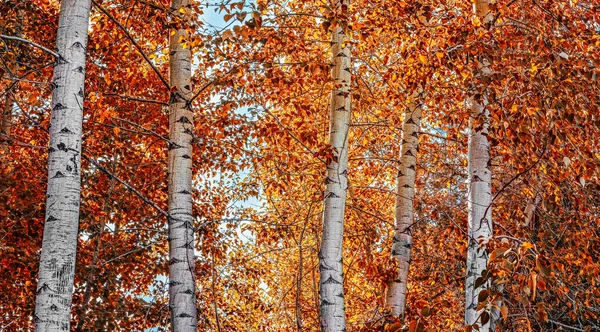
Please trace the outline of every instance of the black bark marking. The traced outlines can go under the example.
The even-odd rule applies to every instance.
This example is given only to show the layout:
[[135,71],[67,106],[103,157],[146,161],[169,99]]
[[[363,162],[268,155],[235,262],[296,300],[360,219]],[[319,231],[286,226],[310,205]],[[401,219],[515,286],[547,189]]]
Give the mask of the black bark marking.
[[79,93],[78,91],[78,96],[80,97],[84,97],[84,93],[83,88],[80,88]]
[[42,292],[51,291],[52,291],[49,286],[48,284],[44,283],[36,292],[36,294],[41,294]]
[[321,305],[324,306],[328,306],[333,305],[335,304],[324,299],[321,301]]
[[57,143],[57,148],[62,151],[67,152],[68,150],[68,149],[64,143],[62,142],[58,144]]
[[325,198],[339,198],[341,197],[337,195],[333,192],[330,192],[323,197]]
[[178,259],[174,257],[169,260],[169,265],[172,265],[183,262],[183,260]]
[[54,177],[51,178],[63,178],[66,176],[63,174],[59,171],[58,170]]
[[169,142],[168,146],[168,150],[179,149],[179,148],[183,148],[184,147],[178,144],[173,142]]
[[337,54],[337,57],[347,57],[347,55],[345,53],[341,52]]
[[324,282],[322,283],[325,284],[340,284],[342,283],[336,280],[331,276],[329,276],[329,278]]
[[82,44],[80,42],[77,42],[73,43],[71,47],[84,48]]
[[184,155],[180,158],[187,159],[191,159],[191,157],[190,156],[186,154],[187,155]]
[[60,133],[67,134],[71,134],[75,133],[71,131],[67,128],[65,127],[61,129],[60,132]]
[[193,295],[194,293],[194,291],[190,289],[188,289],[182,292],[182,293],[190,295]]
[[66,109],[67,107],[61,104],[62,103],[57,103],[54,107],[53,109],[54,111]]
[[190,120],[186,117],[185,116],[181,116],[176,122],[180,123],[191,124],[192,124]]
[[182,190],[177,193],[182,194],[186,194],[190,195],[192,194],[188,191],[186,190]]
[[83,71],[85,71],[83,66],[79,66],[74,69],[74,70],[82,74],[85,72]]

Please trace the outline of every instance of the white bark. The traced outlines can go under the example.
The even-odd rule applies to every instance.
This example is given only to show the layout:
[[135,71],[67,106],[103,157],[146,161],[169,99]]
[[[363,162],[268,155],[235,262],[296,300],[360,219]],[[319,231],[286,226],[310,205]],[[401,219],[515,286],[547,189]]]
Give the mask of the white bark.
[[[351,110],[351,99],[350,94],[351,72],[350,49],[347,41],[345,21],[341,20],[332,30],[332,77],[334,81],[334,87],[331,94],[330,127],[329,143],[334,150],[334,158],[327,164],[327,175],[325,181],[323,225],[323,231],[319,256],[320,262],[320,315],[322,331],[326,332],[339,331],[345,331],[345,316],[342,253],[343,231],[346,196],[348,184],[347,180],[348,152],[348,132]],[[341,14],[349,5],[349,0],[336,0],[334,5]]]
[[[487,99],[483,88],[478,86],[476,89],[477,93],[470,98],[468,103],[471,110],[469,122],[468,163],[469,184],[468,205],[468,225],[469,243],[467,257],[467,273],[465,289],[466,290],[465,317],[466,324],[471,325],[477,323],[480,331],[490,331],[490,322],[481,325],[480,316],[484,310],[477,310],[478,302],[478,295],[485,290],[489,291],[490,284],[489,280],[475,287],[476,279],[482,276],[482,271],[486,270],[489,256],[485,246],[493,236],[491,203],[492,197],[491,188],[490,145],[487,138],[489,123],[489,112],[487,108]],[[489,11],[489,0],[476,0],[474,7],[475,14],[484,26],[490,23],[492,16]],[[488,60],[484,58],[480,65],[480,75],[489,75],[489,65]]]
[[62,0],[61,5],[59,23],[57,34],[57,51],[61,56],[56,63],[53,80],[52,113],[50,123],[50,135],[48,165],[48,183],[46,201],[46,216],[40,262],[34,319],[35,332],[70,331],[70,323],[79,216],[81,163],[80,162],[86,52],[90,7],[90,0]]
[[192,166],[193,112],[187,102],[192,97],[191,84],[191,52],[189,46],[184,47],[183,42],[189,38],[184,26],[186,19],[186,14],[181,13],[180,8],[185,10],[190,0],[172,0],[171,13],[179,26],[170,37],[170,84],[174,89],[171,93],[169,108],[169,138],[168,169],[170,266],[169,267],[169,300],[171,312],[171,330],[175,332],[196,331],[197,327],[196,293],[194,270],[194,235],[192,205]]
[[410,258],[412,243],[412,225],[414,221],[414,210],[413,205],[415,193],[415,184],[418,138],[422,110],[420,104],[413,100],[407,107],[403,125],[402,142],[400,154],[400,161],[397,179],[394,234],[392,242],[392,258],[396,260],[398,267],[396,278],[388,283],[386,306],[393,316],[400,317],[404,316],[406,301],[407,283],[410,265]]

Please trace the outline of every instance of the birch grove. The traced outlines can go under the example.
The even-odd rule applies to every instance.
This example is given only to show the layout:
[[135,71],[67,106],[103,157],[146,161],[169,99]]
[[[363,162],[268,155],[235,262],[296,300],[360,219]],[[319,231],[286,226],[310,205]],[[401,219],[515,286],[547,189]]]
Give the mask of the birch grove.
[[594,1],[433,1],[265,0],[245,1],[135,0],[71,0],[0,1],[0,331],[362,331],[596,331],[600,309],[600,138],[600,21]]
[[347,42],[347,27],[344,16],[349,5],[349,0],[335,0],[334,9],[338,15],[338,24],[332,28],[331,47],[333,67],[331,73],[334,86],[331,92],[329,144],[333,150],[333,157],[327,162],[327,173],[325,181],[323,216],[323,229],[319,257],[320,270],[319,293],[320,297],[321,327],[325,332],[345,331],[346,327],[345,314],[342,245],[343,241],[345,208],[348,185],[348,133],[351,110],[351,69],[350,46]]
[[86,68],[86,54],[90,8],[90,0],[63,0],[61,4],[56,46],[59,57],[55,59],[54,75],[52,83],[52,113],[50,123],[50,136],[48,160],[48,183],[46,201],[46,213],[36,293],[36,304],[34,318],[36,332],[65,331],[70,330],[71,312],[78,232],[81,182],[82,125],[84,98],[84,83]]
[[177,27],[170,37],[169,79],[172,89],[169,104],[168,184],[169,189],[169,299],[171,314],[172,332],[197,331],[195,269],[193,212],[192,205],[192,144],[194,136],[193,112],[189,103],[192,96],[191,85],[191,52],[190,47],[185,45],[189,37],[186,29],[187,19],[186,10],[189,2],[185,0],[174,0],[170,9]]

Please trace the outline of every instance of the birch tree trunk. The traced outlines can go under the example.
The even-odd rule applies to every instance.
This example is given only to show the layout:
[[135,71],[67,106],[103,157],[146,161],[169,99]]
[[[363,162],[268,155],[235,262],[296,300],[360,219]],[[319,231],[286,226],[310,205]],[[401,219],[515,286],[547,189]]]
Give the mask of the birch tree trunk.
[[70,331],[70,324],[79,217],[81,165],[80,161],[81,151],[83,109],[84,99],[84,85],[90,4],[90,0],[63,0],[61,4],[57,38],[57,51],[61,57],[57,59],[53,77],[52,112],[49,131],[50,137],[48,163],[48,183],[46,201],[46,212],[38,280],[34,320],[35,332]]
[[406,302],[407,282],[410,265],[410,258],[412,243],[412,226],[414,218],[414,211],[413,206],[415,191],[415,184],[418,138],[422,110],[420,105],[413,100],[406,109],[401,143],[400,162],[397,179],[395,210],[395,225],[392,243],[392,258],[396,260],[398,266],[397,277],[388,284],[386,304],[392,315],[398,317],[404,316]]
[[169,136],[170,140],[168,158],[169,230],[170,259],[169,274],[169,300],[171,312],[171,330],[176,332],[197,330],[197,311],[196,307],[194,265],[195,258],[194,251],[194,235],[192,205],[192,166],[193,112],[187,102],[191,99],[191,52],[189,47],[183,44],[189,37],[185,27],[187,17],[185,13],[189,0],[173,0],[170,11],[178,27],[170,37],[170,84],[172,88],[169,106]]
[[[491,201],[492,197],[491,188],[490,145],[487,138],[489,123],[489,112],[486,108],[488,103],[484,88],[480,86],[475,86],[475,95],[471,96],[468,102],[471,112],[469,122],[468,165],[469,183],[468,206],[468,225],[469,243],[467,255],[466,301],[465,318],[466,324],[471,325],[477,323],[480,331],[490,331],[491,325],[491,317],[483,319],[487,315],[481,310],[477,310],[478,302],[478,296],[483,290],[489,293],[490,281],[477,282],[478,278],[482,276],[482,272],[487,269],[488,253],[485,246],[491,239],[493,234]],[[489,10],[489,0],[476,0],[474,6],[475,14],[484,27],[490,24],[492,17]],[[479,65],[479,75],[486,76],[490,75],[489,62],[484,56]],[[486,322],[482,325],[482,320]]]
[[[345,331],[345,315],[342,252],[344,216],[348,183],[347,179],[348,153],[348,132],[351,110],[350,88],[351,80],[351,72],[350,49],[347,43],[346,31],[347,27],[345,21],[342,17],[338,17],[338,22],[332,31],[332,77],[334,81],[334,87],[331,93],[330,126],[329,143],[333,149],[333,157],[327,166],[327,173],[325,181],[323,224],[323,230],[319,255],[320,263],[320,318],[322,331],[326,332],[339,331]],[[337,14],[344,16],[349,5],[349,0],[335,0],[333,4]]]

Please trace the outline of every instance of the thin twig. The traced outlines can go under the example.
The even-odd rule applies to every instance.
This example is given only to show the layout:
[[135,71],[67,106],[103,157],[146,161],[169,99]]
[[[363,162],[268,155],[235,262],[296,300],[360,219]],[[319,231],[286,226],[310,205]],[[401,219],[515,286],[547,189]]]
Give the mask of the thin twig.
[[113,174],[108,170],[98,164],[98,162],[84,155],[83,154],[83,158],[85,159],[101,171],[113,178],[124,186],[131,191],[146,203],[151,206],[164,216],[168,218],[169,214],[161,208],[155,203],[141,193],[135,188],[129,184]]

